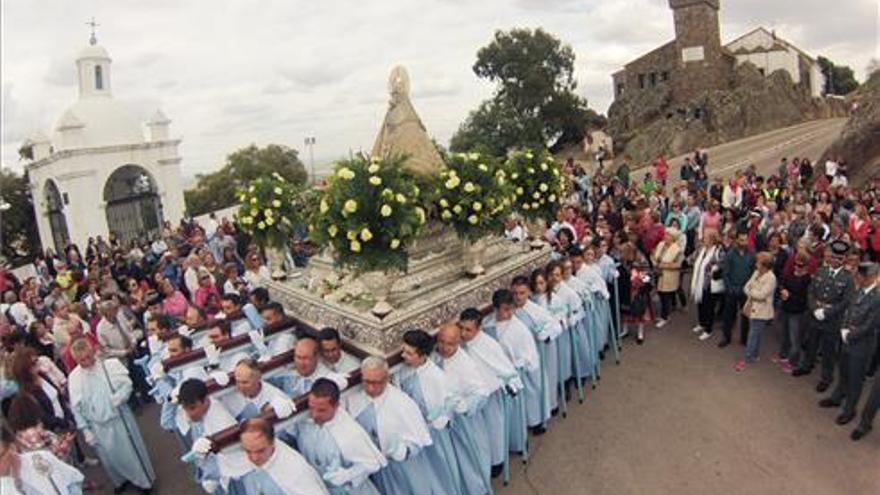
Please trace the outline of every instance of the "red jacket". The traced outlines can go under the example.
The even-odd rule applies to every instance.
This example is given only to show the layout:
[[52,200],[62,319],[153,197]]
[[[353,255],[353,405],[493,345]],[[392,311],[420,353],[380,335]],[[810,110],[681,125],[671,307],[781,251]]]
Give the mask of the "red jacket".
[[[857,216],[854,214],[850,216],[848,228],[848,232],[852,241],[858,244],[861,250],[868,250],[868,240],[870,221],[860,221]],[[860,222],[858,226],[856,224]]]

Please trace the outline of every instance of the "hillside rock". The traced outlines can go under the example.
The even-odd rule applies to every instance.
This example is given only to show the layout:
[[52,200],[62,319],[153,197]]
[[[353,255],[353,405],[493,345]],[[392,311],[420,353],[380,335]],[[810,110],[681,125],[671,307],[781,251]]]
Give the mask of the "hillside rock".
[[855,108],[837,140],[826,150],[819,162],[823,170],[825,161],[833,157],[845,160],[848,164],[849,180],[851,184],[860,184],[875,176],[880,175],[880,71],[876,71],[869,78],[849,99]]
[[793,83],[788,73],[782,69],[765,78],[751,63],[738,66],[734,76],[733,89],[728,91],[705,91],[684,106],[673,105],[668,93],[662,90],[627,93],[609,108],[609,130],[619,151],[638,162],[647,162],[661,154],[673,156],[689,152],[697,147],[708,147],[806,121],[845,115],[847,105],[841,100],[811,97],[805,89]]

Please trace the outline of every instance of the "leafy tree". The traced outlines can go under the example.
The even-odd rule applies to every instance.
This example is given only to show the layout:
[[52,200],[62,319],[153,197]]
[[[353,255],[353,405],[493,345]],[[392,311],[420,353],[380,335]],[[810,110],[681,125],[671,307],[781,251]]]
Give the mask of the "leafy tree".
[[185,191],[185,201],[189,214],[195,216],[234,205],[236,201],[235,194],[238,189],[256,178],[277,173],[289,182],[299,185],[305,184],[308,177],[306,170],[299,158],[297,151],[284,145],[271,144],[261,149],[253,144],[227,155],[225,166],[216,172],[197,176],[196,188]]
[[853,70],[848,66],[840,66],[836,65],[830,60],[821,56],[816,59],[825,78],[824,92],[827,94],[842,95],[846,95],[855,90],[860,85],[855,78]]
[[572,48],[540,28],[536,30],[524,29],[513,29],[509,31],[497,31],[492,42],[479,50],[473,70],[477,76],[497,84],[495,94],[471,113],[453,137],[450,146],[453,151],[483,149],[497,155],[502,155],[512,148],[558,146],[581,140],[588,125],[604,125],[603,119],[587,107],[587,101],[575,92],[577,85],[574,75],[575,56]]
[[19,175],[9,170],[1,170],[0,175],[0,196],[4,205],[8,204],[10,209],[0,212],[0,229],[2,229],[2,256],[12,261],[35,254],[41,249],[39,237],[37,230],[34,206],[31,196],[29,182],[26,175]]

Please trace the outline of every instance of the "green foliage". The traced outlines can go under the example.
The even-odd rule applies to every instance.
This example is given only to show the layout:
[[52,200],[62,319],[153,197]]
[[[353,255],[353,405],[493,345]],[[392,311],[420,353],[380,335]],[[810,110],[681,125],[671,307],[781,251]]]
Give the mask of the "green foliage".
[[453,227],[460,238],[474,241],[488,234],[502,232],[505,217],[510,212],[513,199],[513,187],[501,161],[490,156],[472,152],[470,153],[455,153],[446,157],[446,166],[439,176],[441,180],[432,198],[441,221]]
[[310,238],[322,247],[332,247],[337,263],[359,273],[371,271],[406,270],[408,259],[406,249],[422,230],[426,221],[426,212],[420,204],[420,191],[414,179],[402,168],[406,158],[402,156],[380,159],[359,155],[354,158],[337,164],[320,199],[318,209],[314,212],[310,230]]
[[247,188],[241,188],[236,194],[236,199],[241,205],[235,215],[236,222],[259,246],[282,248],[297,229],[301,230],[307,221],[305,211],[305,193],[302,186],[290,183],[277,172],[265,177],[259,177],[250,183]]
[[572,48],[541,29],[514,29],[509,32],[497,31],[492,42],[478,51],[477,60],[473,68],[476,75],[497,84],[496,91],[492,98],[483,102],[471,113],[452,138],[450,147],[454,151],[467,151],[480,147],[498,156],[504,156],[508,150],[524,146],[533,147],[560,146],[581,140],[587,126],[604,126],[604,119],[588,108],[586,100],[575,93],[574,63],[575,57]]
[[297,151],[284,145],[270,144],[263,148],[251,145],[227,155],[225,166],[213,174],[199,175],[196,188],[184,192],[187,211],[194,216],[232,206],[236,202],[235,195],[236,191],[258,178],[276,173],[292,184],[299,185],[305,184],[307,177],[306,169],[300,160]]
[[512,153],[507,162],[507,166],[514,189],[516,199],[514,209],[524,217],[531,220],[555,218],[558,210],[565,196],[567,184],[560,165],[545,148],[535,150],[522,150]]
[[0,212],[0,229],[2,229],[2,256],[10,260],[35,255],[41,249],[39,237],[37,230],[34,205],[31,196],[27,175],[19,175],[9,170],[1,170],[0,175],[0,197],[4,203],[10,205],[9,209]]
[[820,56],[817,61],[825,78],[824,92],[827,94],[842,95],[846,95],[858,88],[859,84],[855,77],[853,70],[848,66],[840,66],[836,65],[830,60],[824,57]]

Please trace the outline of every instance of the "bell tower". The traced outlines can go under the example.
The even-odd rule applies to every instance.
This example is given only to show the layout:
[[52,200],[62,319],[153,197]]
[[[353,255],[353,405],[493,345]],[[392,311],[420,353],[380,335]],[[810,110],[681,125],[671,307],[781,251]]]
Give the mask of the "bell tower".
[[669,6],[673,11],[677,53],[677,63],[678,69],[673,76],[674,97],[677,101],[686,102],[704,90],[713,89],[724,89],[728,86],[733,63],[722,48],[719,16],[720,0],[669,0]]

